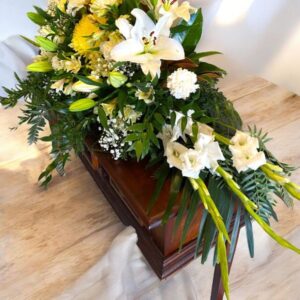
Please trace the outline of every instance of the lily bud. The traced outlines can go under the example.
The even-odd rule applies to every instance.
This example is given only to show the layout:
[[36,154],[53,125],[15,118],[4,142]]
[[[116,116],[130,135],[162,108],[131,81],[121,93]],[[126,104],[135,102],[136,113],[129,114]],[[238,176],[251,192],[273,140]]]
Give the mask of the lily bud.
[[[72,89],[77,92],[87,93],[91,93],[99,89],[99,86],[88,84],[81,81],[77,81],[79,82],[74,83]],[[92,79],[94,78],[89,78]]]
[[109,82],[113,87],[118,88],[125,84],[127,82],[128,78],[127,76],[120,72],[116,71],[113,71],[109,73]]
[[95,107],[96,103],[94,100],[87,98],[83,98],[85,99],[81,99],[74,102],[70,105],[69,110],[72,112],[80,112],[88,110],[94,107]]
[[53,70],[51,63],[48,61],[37,61],[39,62],[35,62],[27,66],[27,71],[32,72],[39,72],[44,73],[49,72]]
[[58,46],[57,44],[48,39],[44,37],[38,36],[37,38],[36,36],[36,41],[40,47],[47,51],[51,52],[55,52],[57,50]]

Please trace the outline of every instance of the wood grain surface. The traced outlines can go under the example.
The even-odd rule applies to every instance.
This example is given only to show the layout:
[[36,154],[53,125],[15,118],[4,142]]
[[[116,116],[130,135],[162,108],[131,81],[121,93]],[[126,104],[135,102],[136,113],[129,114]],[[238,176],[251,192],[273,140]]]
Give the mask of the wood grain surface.
[[[114,237],[124,228],[83,166],[78,158],[74,158],[67,168],[67,176],[61,178],[57,175],[46,192],[35,183],[38,176],[47,163],[49,147],[43,143],[29,147],[26,142],[26,126],[12,132],[8,128],[16,126],[20,107],[13,110],[0,110],[0,299],[53,299],[60,294],[98,261],[104,255]],[[244,119],[245,124],[256,124],[269,132],[274,139],[268,146],[281,160],[300,166],[300,97],[293,94],[260,78],[251,78],[222,88],[226,96],[230,98]],[[267,300],[300,299],[300,257],[288,250],[283,249],[262,232],[258,226],[254,225],[256,239],[255,244],[256,255],[254,259],[249,258],[244,231],[242,231],[231,273],[232,300],[254,299]],[[293,209],[287,209],[281,202],[276,209],[280,222],[272,224],[276,231],[300,247],[300,205],[298,201]],[[199,266],[199,273],[202,269],[206,274],[202,283],[197,285],[200,299],[209,299],[213,268],[208,262],[208,266]],[[296,171],[293,179],[300,184],[300,171]],[[193,272],[192,266],[188,266],[183,272]],[[191,264],[201,264],[197,260]]]

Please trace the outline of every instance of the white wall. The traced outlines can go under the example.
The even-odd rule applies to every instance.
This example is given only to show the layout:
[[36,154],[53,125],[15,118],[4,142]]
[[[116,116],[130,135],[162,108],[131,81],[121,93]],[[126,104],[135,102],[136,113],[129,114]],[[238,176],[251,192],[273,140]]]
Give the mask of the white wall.
[[285,87],[290,90],[300,94],[300,0],[200,0],[192,0],[193,5],[202,6],[205,19],[203,38],[199,46],[199,50],[219,50],[224,53],[224,57],[215,58],[211,61],[217,62],[228,70],[230,75],[237,76],[240,70],[260,76]]
[[[300,94],[300,0],[189,0],[196,6],[202,6],[205,20],[203,38],[198,50],[218,50],[223,52],[224,56],[215,57],[212,60],[225,68],[231,77],[240,77],[242,73],[251,73],[265,78],[290,90]],[[26,18],[25,13],[32,10],[32,5],[44,5],[47,0],[0,0],[0,42],[12,35],[21,34],[32,37],[35,33],[36,27]],[[0,73],[5,72],[2,66]]]

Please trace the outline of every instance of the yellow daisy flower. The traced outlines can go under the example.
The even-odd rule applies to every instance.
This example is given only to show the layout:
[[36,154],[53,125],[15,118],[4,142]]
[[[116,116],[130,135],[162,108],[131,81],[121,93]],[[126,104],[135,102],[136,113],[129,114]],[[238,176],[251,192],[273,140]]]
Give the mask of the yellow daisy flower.
[[103,39],[105,32],[99,28],[99,24],[92,15],[84,15],[79,22],[75,27],[73,34],[72,44],[72,48],[78,53],[82,55],[88,55],[91,49],[99,47]]

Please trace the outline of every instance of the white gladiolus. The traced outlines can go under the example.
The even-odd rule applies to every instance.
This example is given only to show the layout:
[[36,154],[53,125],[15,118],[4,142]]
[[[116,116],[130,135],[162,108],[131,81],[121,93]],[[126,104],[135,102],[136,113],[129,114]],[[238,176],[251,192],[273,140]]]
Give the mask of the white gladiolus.
[[263,165],[266,164],[266,158],[264,152],[259,152],[258,150],[259,146],[259,142],[257,138],[253,137],[246,133],[239,131],[237,131],[235,136],[231,140],[232,145],[229,148],[232,154],[233,164],[239,173],[240,172],[246,171],[250,169],[256,170]]
[[199,88],[199,84],[197,84],[198,78],[197,80],[197,75],[193,72],[189,71],[185,69],[179,68],[178,70],[174,72],[168,77],[167,82],[167,87],[169,88],[171,95],[175,97],[177,99],[181,99],[186,100],[192,94],[196,92]]
[[165,150],[168,164],[171,166],[169,167],[175,167],[178,169],[182,170],[183,168],[183,163],[181,157],[181,155],[188,151],[188,148],[187,148],[179,143],[175,142],[168,142]]
[[171,167],[175,167],[182,171],[182,176],[196,179],[200,177],[199,176],[200,172],[206,168],[213,172],[215,171],[218,166],[218,161],[225,159],[221,150],[218,143],[214,141],[213,136],[209,136],[202,134],[199,135],[199,139],[195,144],[193,149],[189,149],[177,142],[171,141],[172,134],[169,130],[169,136],[163,141],[165,146],[165,156],[167,157],[167,161]]
[[182,175],[185,177],[197,179],[198,178],[200,173],[205,167],[203,157],[199,152],[193,149],[188,149],[187,151],[181,154],[179,158],[182,163]]
[[206,168],[213,172],[215,171],[218,166],[218,161],[221,160],[225,160],[225,159],[219,145],[219,143],[214,141],[214,137],[212,135],[208,135],[201,133],[198,135],[198,139],[194,146],[195,150],[196,150],[201,154],[204,168]]
[[150,74],[153,78],[156,76],[160,76],[161,60],[171,60],[175,61],[184,59],[185,55],[183,47],[177,40],[170,38],[170,27],[169,22],[170,16],[167,15],[159,19],[156,25],[149,16],[142,10],[137,8],[132,11],[132,15],[136,18],[136,22],[133,27],[126,19],[122,18],[116,21],[116,24],[120,32],[125,38],[127,39],[114,47],[111,52],[111,58],[116,61],[127,61],[139,64],[141,66],[143,73],[147,75]]

